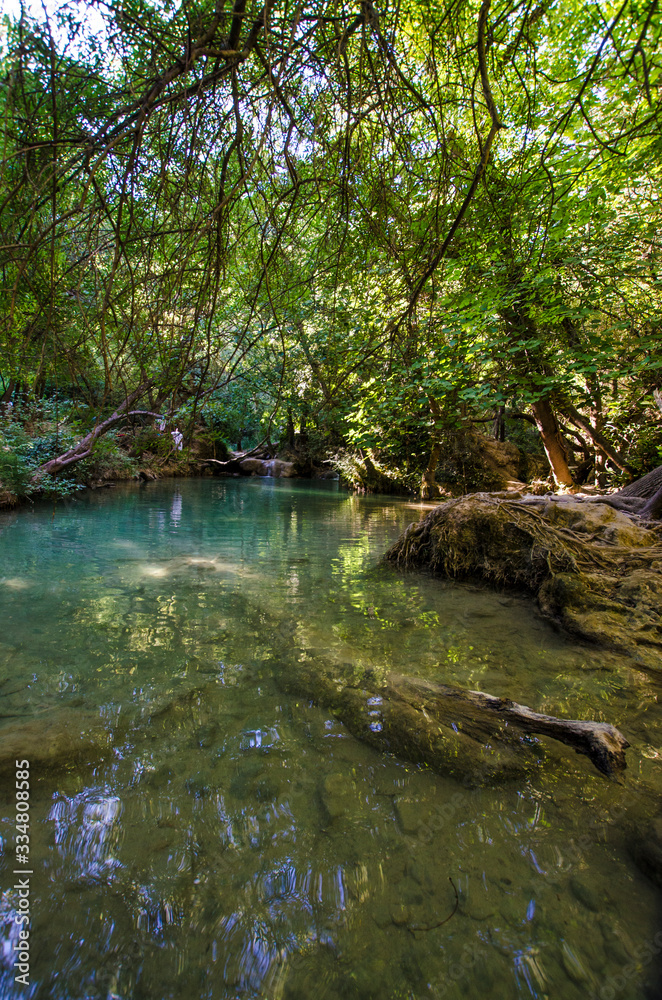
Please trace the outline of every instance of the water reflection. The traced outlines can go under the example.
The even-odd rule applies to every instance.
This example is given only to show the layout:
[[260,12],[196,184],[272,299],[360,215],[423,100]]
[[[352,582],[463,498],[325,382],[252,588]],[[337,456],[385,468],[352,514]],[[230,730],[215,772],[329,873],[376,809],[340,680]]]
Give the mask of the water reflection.
[[55,845],[63,863],[58,869],[58,876],[87,881],[108,878],[121,864],[117,857],[123,836],[120,820],[122,809],[120,797],[108,793],[108,789],[85,788],[81,793],[72,797],[57,795],[47,818],[53,824]]
[[[3,713],[38,718],[59,711],[74,728],[81,718],[113,733],[114,754],[102,764],[34,775],[32,797],[33,996],[93,1000],[296,998],[368,1000],[374,998],[557,997],[576,1000],[598,990],[631,963],[639,942],[652,939],[658,920],[657,893],[632,864],[619,824],[605,822],[632,788],[659,795],[657,687],[652,679],[614,655],[576,647],[555,634],[523,599],[393,573],[376,566],[376,557],[413,515],[402,504],[275,480],[272,484],[202,481],[93,495],[60,510],[15,517],[1,537],[4,580],[24,581],[38,606],[16,588],[0,585]],[[534,782],[495,790],[466,788],[373,751],[353,739],[331,714],[283,692],[282,678],[300,658],[345,670],[355,664],[442,679],[508,696],[552,714],[603,716],[624,728],[634,744],[624,787],[609,784],[565,749]],[[11,797],[2,808],[2,997],[16,995],[9,962],[14,936]],[[652,960],[628,979],[622,996],[642,1000],[654,971]],[[375,695],[369,704],[373,728],[382,726],[382,701]]]
[[174,493],[170,511],[170,522],[176,525],[180,522],[182,515],[182,502],[183,504],[181,493],[177,492]]

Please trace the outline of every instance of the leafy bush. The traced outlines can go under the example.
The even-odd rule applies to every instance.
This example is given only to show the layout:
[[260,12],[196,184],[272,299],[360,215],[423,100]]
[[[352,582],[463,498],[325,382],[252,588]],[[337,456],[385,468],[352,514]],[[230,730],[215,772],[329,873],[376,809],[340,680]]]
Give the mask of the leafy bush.
[[39,493],[44,497],[50,499],[65,499],[75,492],[85,488],[85,484],[78,481],[72,476],[43,474],[40,479],[38,486]]
[[85,482],[91,479],[129,478],[136,472],[136,461],[124,451],[118,443],[116,431],[110,431],[107,435],[97,440],[92,455],[72,467],[72,473],[75,480]]
[[35,468],[23,457],[0,443],[0,485],[8,491],[18,497],[27,497],[32,492],[31,477]]

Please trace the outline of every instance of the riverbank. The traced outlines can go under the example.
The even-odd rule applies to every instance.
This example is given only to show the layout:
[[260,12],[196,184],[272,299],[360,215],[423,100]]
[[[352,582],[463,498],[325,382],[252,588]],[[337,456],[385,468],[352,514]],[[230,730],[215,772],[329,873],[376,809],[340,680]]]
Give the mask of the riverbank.
[[214,425],[200,421],[184,431],[145,410],[128,415],[118,412],[105,421],[113,425],[93,440],[96,425],[75,411],[55,411],[51,403],[45,401],[5,410],[0,416],[0,507],[16,506],[23,499],[62,498],[84,488],[96,489],[114,482],[190,476],[241,475],[313,478],[338,478],[347,489],[359,494],[374,493],[405,496],[441,500],[479,490],[519,488],[525,485],[536,494],[550,488],[548,465],[527,438],[528,446],[496,440],[468,424],[447,435],[437,455],[435,474],[431,478],[426,445],[408,455],[379,447],[362,448],[351,445],[340,436],[296,432],[272,443],[268,438],[253,447],[229,446]]
[[542,613],[578,638],[626,653],[643,666],[658,670],[662,662],[662,524],[633,517],[604,503],[581,498],[558,501],[540,496],[534,503],[487,494],[477,494],[439,505],[417,524],[411,524],[386,554],[386,560],[404,569],[424,569],[442,577],[480,581],[497,587],[514,586],[534,596]]

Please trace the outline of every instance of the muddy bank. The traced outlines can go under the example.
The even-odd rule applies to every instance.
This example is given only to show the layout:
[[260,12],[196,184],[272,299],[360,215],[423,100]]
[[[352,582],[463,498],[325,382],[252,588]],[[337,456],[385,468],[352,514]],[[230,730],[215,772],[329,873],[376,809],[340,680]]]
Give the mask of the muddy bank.
[[425,569],[448,578],[481,580],[496,586],[516,586],[536,595],[541,611],[577,637],[622,651],[648,668],[662,667],[662,525],[642,520],[605,504],[576,499],[535,498],[535,504],[488,494],[475,494],[439,505],[417,524],[411,524],[386,554],[386,560],[405,569]]

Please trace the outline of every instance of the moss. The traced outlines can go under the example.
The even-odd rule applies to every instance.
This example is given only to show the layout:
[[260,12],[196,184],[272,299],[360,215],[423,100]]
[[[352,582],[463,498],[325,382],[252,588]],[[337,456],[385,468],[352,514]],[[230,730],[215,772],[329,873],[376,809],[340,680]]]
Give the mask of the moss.
[[477,494],[440,505],[416,525],[411,525],[386,555],[386,559],[404,568],[426,568],[445,577],[482,579],[490,584],[516,586],[536,595],[542,612],[579,637],[624,651],[645,665],[660,668],[662,648],[662,529],[651,528],[624,513],[602,504],[568,500],[560,503],[545,497],[534,502],[506,500],[487,494]]

